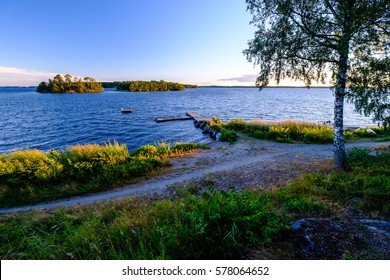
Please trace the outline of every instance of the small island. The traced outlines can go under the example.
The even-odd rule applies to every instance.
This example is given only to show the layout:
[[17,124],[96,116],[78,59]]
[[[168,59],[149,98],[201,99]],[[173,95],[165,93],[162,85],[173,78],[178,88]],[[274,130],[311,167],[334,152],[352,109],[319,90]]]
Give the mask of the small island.
[[104,89],[101,83],[97,82],[94,78],[88,77],[83,78],[83,79],[75,77],[73,79],[71,75],[67,74],[63,77],[58,73],[53,79],[49,79],[49,83],[42,81],[38,86],[36,91],[40,93],[89,93],[103,92]]
[[199,88],[195,85],[190,85],[182,84],[174,82],[167,82],[163,80],[157,81],[127,81],[117,82],[119,81],[111,82],[103,82],[102,84],[104,88],[111,88],[116,87],[116,89],[120,91],[141,92],[146,92],[169,91],[181,91],[187,88]]

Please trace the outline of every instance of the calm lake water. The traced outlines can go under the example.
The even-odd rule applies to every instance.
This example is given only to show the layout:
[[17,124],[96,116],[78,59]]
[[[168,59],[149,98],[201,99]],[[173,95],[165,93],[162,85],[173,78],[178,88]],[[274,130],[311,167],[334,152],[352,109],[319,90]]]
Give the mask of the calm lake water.
[[[142,145],[164,141],[173,143],[177,141],[187,142],[191,141],[205,143],[211,141],[209,137],[202,134],[199,129],[195,128],[192,121],[181,121],[158,123],[153,121],[157,117],[185,116],[185,112],[192,111],[205,116],[216,116],[225,121],[237,118],[247,119],[284,120],[289,119],[309,121],[322,121],[333,120],[333,92],[327,89],[285,88],[267,88],[260,92],[255,88],[210,88],[188,89],[182,92],[135,93],[119,92],[109,89],[102,93],[88,94],[40,94],[35,92],[35,88],[0,88],[0,153],[6,153],[19,149],[37,148],[43,150],[54,149],[63,149],[70,145],[90,143],[99,143],[116,140],[120,143],[124,143],[132,150]],[[356,126],[372,125],[371,120],[354,112],[352,104],[345,104],[344,124]],[[120,113],[120,108],[131,108],[137,110],[133,113],[125,114]]]

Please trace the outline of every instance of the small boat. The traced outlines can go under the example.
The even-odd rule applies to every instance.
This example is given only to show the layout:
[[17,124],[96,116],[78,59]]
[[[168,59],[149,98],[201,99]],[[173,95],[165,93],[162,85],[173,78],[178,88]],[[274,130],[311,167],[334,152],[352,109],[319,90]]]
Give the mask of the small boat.
[[121,108],[121,112],[124,113],[132,113],[136,111],[133,109],[127,109]]

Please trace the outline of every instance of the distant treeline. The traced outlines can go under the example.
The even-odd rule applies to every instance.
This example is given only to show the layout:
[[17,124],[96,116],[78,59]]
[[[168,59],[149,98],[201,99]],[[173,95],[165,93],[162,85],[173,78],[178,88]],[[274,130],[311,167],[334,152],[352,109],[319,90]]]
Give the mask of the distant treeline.
[[127,81],[117,82],[119,81],[111,82],[102,82],[102,86],[105,88],[112,88],[116,87],[117,89],[122,91],[141,92],[145,92],[168,91],[181,91],[187,88],[198,88],[198,85],[189,85],[172,82],[167,82],[163,80],[158,81]]
[[88,77],[83,78],[83,79],[75,77],[73,79],[71,75],[67,74],[63,77],[58,73],[53,79],[49,79],[48,83],[43,81],[39,84],[37,88],[37,92],[44,93],[70,93],[75,92],[82,93],[103,92],[104,89],[101,83],[97,82],[94,78]]

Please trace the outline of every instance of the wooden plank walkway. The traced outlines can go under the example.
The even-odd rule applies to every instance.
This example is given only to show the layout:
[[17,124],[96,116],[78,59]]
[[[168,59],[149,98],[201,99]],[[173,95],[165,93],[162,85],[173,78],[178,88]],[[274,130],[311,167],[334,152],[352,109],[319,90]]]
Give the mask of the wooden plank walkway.
[[155,118],[155,122],[165,122],[169,121],[184,120],[190,120],[193,118],[189,117],[168,117],[166,118]]
[[186,116],[188,117],[168,117],[154,118],[155,122],[163,122],[181,120],[191,120],[191,119],[195,120],[199,122],[209,121],[213,119],[212,118],[203,116],[200,116],[199,114],[192,112],[186,112]]
[[209,121],[213,119],[212,118],[203,116],[200,116],[199,114],[192,112],[186,112],[186,115],[199,122]]

